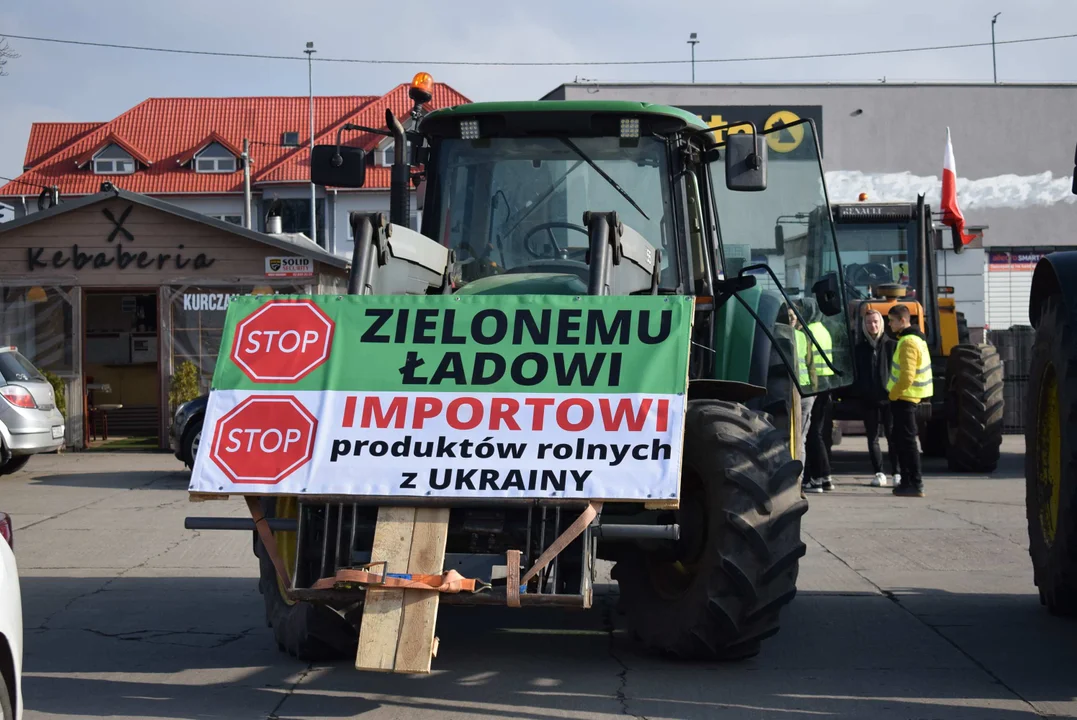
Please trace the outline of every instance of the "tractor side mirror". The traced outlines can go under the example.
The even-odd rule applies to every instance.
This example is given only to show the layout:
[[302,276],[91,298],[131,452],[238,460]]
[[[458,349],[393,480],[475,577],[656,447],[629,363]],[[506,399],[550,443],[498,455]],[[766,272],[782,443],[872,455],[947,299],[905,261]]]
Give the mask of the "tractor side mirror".
[[765,191],[767,187],[767,146],[763,137],[755,133],[753,127],[753,132],[728,134],[726,142],[725,163],[726,185],[730,191],[753,192]]
[[315,145],[311,157],[311,182],[317,185],[347,188],[362,188],[365,182],[366,162],[366,153],[362,148],[331,145]]
[[812,290],[820,310],[825,316],[834,316],[840,313],[842,309],[841,294],[836,273],[829,273],[812,285]]

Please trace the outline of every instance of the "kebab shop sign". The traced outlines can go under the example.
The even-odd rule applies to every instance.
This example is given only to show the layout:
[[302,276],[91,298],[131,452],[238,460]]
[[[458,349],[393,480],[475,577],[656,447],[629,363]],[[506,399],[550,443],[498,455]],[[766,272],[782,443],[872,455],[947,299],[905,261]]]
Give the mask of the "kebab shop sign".
[[550,498],[676,501],[678,497],[692,312],[691,297],[462,296],[341,296],[237,297],[228,305],[224,336],[206,414],[206,432],[189,487],[192,492],[208,493],[455,498]]

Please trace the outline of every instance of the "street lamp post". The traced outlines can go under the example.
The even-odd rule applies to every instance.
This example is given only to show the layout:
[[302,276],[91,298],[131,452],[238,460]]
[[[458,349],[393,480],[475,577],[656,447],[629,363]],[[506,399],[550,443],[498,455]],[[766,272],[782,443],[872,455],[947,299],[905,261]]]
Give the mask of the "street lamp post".
[[697,39],[697,33],[693,32],[690,34],[690,38],[687,42],[691,47],[691,70],[692,82],[695,83],[695,59],[694,55],[695,45],[699,43]]
[[993,79],[995,84],[997,84],[997,72],[995,48],[995,26],[997,18],[1001,13],[1000,11],[993,16],[991,23],[992,49]]
[[[312,83],[312,56],[316,51],[314,48],[314,43],[307,41],[305,52],[308,56],[308,97],[309,113],[310,135],[310,149],[311,165],[313,156],[315,128]],[[311,239],[317,244],[318,240],[317,236],[316,185],[312,182],[310,183],[311,199],[310,217],[311,229]]]

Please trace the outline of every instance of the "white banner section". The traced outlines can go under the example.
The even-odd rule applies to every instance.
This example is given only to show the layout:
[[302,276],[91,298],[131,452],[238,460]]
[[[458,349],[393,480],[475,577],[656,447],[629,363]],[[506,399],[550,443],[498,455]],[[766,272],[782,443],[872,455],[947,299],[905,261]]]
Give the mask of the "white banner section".
[[678,498],[685,409],[684,395],[595,394],[367,393],[332,391],[257,392],[229,390],[211,392],[198,454],[189,489],[197,493],[443,497],[456,498],[568,498],[670,502]]

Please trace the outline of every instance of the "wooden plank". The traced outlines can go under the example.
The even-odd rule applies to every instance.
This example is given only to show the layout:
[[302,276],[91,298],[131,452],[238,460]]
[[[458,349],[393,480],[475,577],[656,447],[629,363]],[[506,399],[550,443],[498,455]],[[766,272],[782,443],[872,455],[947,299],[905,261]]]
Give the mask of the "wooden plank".
[[[429,673],[435,649],[435,629],[440,597],[440,593],[417,590],[405,590],[403,600],[403,619],[396,654],[394,671],[400,673]],[[443,571],[449,518],[449,508],[419,508],[416,513],[408,570],[409,573],[435,574]]]
[[[359,669],[393,671],[403,615],[404,591],[370,587],[366,592],[355,667]],[[416,514],[415,508],[383,507],[379,508],[371,557],[373,562],[387,562],[386,571],[391,572],[406,572],[410,557]]]

